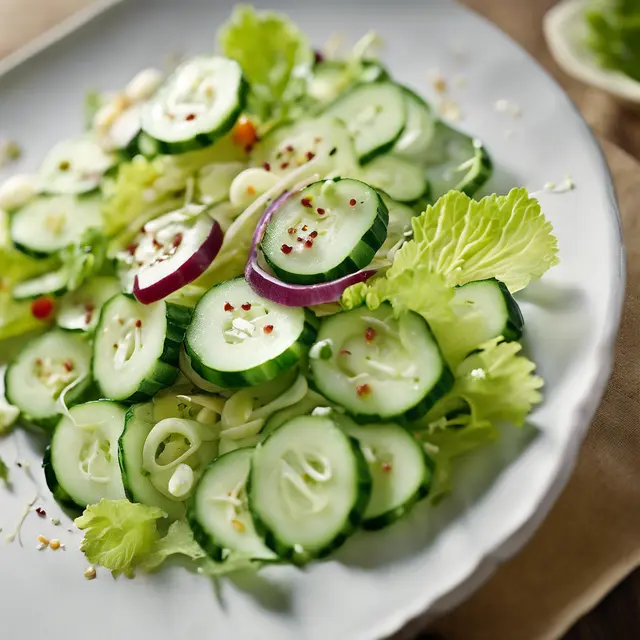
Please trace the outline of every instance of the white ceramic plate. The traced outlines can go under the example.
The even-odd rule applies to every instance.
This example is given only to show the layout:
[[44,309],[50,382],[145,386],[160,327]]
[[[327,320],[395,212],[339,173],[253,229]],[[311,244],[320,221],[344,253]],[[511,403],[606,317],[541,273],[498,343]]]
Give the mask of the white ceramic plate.
[[[558,235],[562,263],[520,297],[527,324],[528,347],[547,383],[545,403],[534,413],[525,429],[506,428],[500,442],[461,463],[454,493],[435,509],[423,504],[401,523],[381,533],[355,535],[335,557],[301,571],[291,568],[270,568],[254,579],[225,580],[217,592],[209,582],[177,567],[154,576],[114,582],[105,572],[90,584],[83,579],[84,560],[77,550],[80,535],[31,515],[23,531],[24,546],[0,544],[1,625],[5,637],[114,638],[220,638],[238,640],[369,640],[392,634],[424,611],[434,614],[457,603],[525,542],[544,517],[570,475],[580,445],[608,377],[623,293],[624,261],[614,195],[607,169],[594,139],[566,96],[529,57],[494,27],[450,1],[374,3],[325,1],[259,0],[290,13],[318,44],[338,29],[351,41],[373,27],[387,40],[384,59],[396,78],[432,98],[427,72],[438,67],[448,79],[462,74],[467,87],[451,89],[465,116],[460,126],[484,138],[498,168],[489,189],[503,191],[516,184],[539,192],[548,181],[559,183],[570,173],[577,189],[560,195],[541,191],[539,198]],[[0,78],[0,128],[23,142],[28,153],[19,169],[32,168],[56,140],[80,129],[82,95],[88,87],[117,88],[139,68],[162,61],[166,53],[213,50],[215,29],[229,13],[232,3],[126,0]],[[15,493],[0,492],[0,526],[10,529],[35,489],[23,472],[14,468]],[[38,445],[22,432],[0,444],[0,455],[11,460],[18,445],[20,457],[30,459],[42,494],[47,495],[39,470]],[[42,532],[67,542],[67,552],[36,552],[35,536]],[[495,108],[498,100],[509,100],[523,109],[519,117]],[[59,509],[46,497],[49,513],[59,515]]]

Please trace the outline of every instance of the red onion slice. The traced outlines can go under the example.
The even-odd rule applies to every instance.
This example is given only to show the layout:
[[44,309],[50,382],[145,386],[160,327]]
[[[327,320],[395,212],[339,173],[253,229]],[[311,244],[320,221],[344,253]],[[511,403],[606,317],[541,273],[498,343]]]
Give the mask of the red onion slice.
[[175,235],[174,250],[167,253],[164,246],[160,251],[160,257],[141,269],[136,275],[133,287],[133,295],[144,304],[150,304],[162,299],[198,278],[209,266],[218,254],[223,242],[223,233],[219,224],[206,214],[200,214],[181,231]]
[[258,247],[268,223],[279,207],[285,202],[292,192],[286,192],[272,203],[263,214],[254,232],[249,259],[245,268],[245,278],[254,291],[259,295],[284,306],[299,307],[305,307],[338,301],[345,289],[354,284],[365,281],[375,274],[376,270],[364,269],[333,281],[310,285],[298,285],[286,283],[269,273],[258,264]]

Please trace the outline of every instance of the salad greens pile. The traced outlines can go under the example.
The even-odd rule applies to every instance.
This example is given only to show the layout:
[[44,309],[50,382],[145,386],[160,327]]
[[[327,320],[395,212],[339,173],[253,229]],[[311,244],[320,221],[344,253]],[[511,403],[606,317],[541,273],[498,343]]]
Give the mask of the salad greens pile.
[[[42,430],[51,438],[43,462],[47,484],[57,502],[76,513],[85,557],[118,575],[158,569],[171,556],[185,556],[204,575],[221,575],[274,562],[306,563],[329,554],[357,530],[386,528],[427,495],[432,502],[448,494],[455,482],[453,460],[496,440],[501,423],[521,426],[541,397],[542,380],[522,352],[523,318],[514,295],[557,263],[558,244],[538,202],[522,188],[474,199],[491,175],[492,163],[484,144],[440,120],[426,101],[394,79],[372,52],[377,36],[368,33],[346,55],[329,57],[313,50],[305,34],[285,16],[239,4],[218,33],[219,55],[187,58],[171,75],[144,69],[119,92],[88,92],[85,104],[86,131],[55,146],[34,175],[15,176],[0,186],[0,342],[19,338],[25,345],[5,370],[5,398],[0,398],[0,434],[19,422]],[[607,29],[627,38],[632,31],[631,3],[618,1],[615,16],[591,13],[592,41],[606,62],[633,74],[633,44],[613,46]]]
[[620,72],[635,80],[640,81],[640,2],[636,0],[592,0],[585,15],[588,28],[587,45],[596,56],[599,63],[604,68]]

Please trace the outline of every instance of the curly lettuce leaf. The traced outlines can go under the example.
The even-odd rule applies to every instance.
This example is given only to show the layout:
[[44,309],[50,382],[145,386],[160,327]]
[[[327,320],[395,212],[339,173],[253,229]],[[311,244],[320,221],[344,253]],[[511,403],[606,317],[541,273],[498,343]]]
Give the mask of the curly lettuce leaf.
[[142,561],[141,568],[147,571],[151,571],[155,570],[169,557],[173,555],[182,555],[194,560],[200,560],[207,557],[205,552],[197,543],[194,539],[192,531],[188,524],[184,521],[178,520],[171,524],[166,535],[158,540],[153,548],[152,552]]
[[442,275],[450,287],[474,281],[495,278],[501,281],[513,292],[523,289],[530,281],[541,277],[546,271],[557,263],[557,241],[552,232],[552,226],[542,213],[538,201],[530,196],[525,188],[516,188],[505,196],[490,195],[477,202],[461,192],[449,192],[412,221],[414,238],[398,251],[395,259],[407,265],[425,264],[435,273]]
[[81,516],[75,519],[75,525],[86,532],[80,547],[89,561],[111,570],[114,576],[121,574],[132,576],[135,570],[154,550],[158,542],[157,520],[165,515],[161,509],[131,502],[125,499],[119,500],[110,500],[102,499],[99,503],[87,507]]
[[231,17],[220,29],[218,35],[219,46],[225,56],[236,60],[241,66],[249,84],[248,111],[256,116],[263,122],[287,117],[293,106],[306,95],[306,83],[314,58],[313,52],[305,35],[288,18],[273,11],[259,12],[249,5],[240,4],[236,6]]
[[588,29],[587,33],[586,44],[595,55],[598,62],[603,68],[621,72],[635,80],[640,81],[640,3],[636,0],[598,0],[591,3],[585,15],[586,24]]

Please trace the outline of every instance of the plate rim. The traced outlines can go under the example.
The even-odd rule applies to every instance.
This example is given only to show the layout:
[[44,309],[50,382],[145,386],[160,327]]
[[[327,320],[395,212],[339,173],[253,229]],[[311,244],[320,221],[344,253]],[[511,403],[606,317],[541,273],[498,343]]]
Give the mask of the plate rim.
[[[607,215],[612,216],[616,223],[612,249],[618,265],[615,296],[608,311],[605,326],[593,348],[592,362],[594,369],[591,379],[576,402],[571,417],[566,421],[573,437],[569,439],[553,475],[538,500],[533,502],[518,526],[485,550],[454,587],[445,586],[445,590],[434,598],[427,599],[419,594],[406,606],[372,626],[359,632],[357,636],[358,640],[371,640],[394,636],[404,630],[409,632],[414,626],[426,624],[463,602],[488,581],[498,568],[521,550],[534,535],[563,491],[575,468],[579,452],[600,404],[613,369],[616,339],[619,331],[624,306],[627,279],[625,250],[620,213],[611,172],[600,144],[573,100],[555,78],[514,38],[478,11],[457,0],[449,0],[474,16],[488,27],[499,31],[506,40],[525,54],[528,59],[567,100],[574,115],[583,127],[583,136],[589,141],[605,182],[604,186],[609,206]],[[0,80],[52,46],[70,36],[101,15],[126,0],[94,0],[86,6],[0,60]]]

